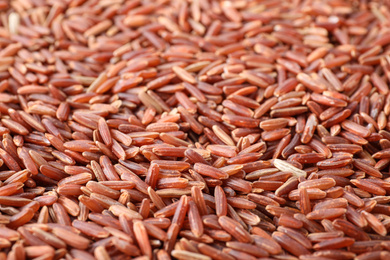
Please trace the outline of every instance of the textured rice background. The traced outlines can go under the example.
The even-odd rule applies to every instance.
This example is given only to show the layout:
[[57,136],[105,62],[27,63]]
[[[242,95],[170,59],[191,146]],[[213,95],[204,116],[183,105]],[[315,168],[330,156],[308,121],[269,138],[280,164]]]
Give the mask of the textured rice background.
[[388,121],[390,112],[390,9],[389,1],[315,0],[243,0],[227,1],[205,0],[0,0],[0,260],[47,259],[154,259],[231,260],[238,259],[362,260],[390,259],[390,174],[390,125]]

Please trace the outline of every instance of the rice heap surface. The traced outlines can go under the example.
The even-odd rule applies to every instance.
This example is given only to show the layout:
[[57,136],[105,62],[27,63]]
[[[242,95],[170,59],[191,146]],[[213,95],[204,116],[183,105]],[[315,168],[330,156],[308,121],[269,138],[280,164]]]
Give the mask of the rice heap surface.
[[0,260],[43,259],[190,259],[194,260],[285,259],[317,260],[336,259],[390,259],[390,174],[390,93],[390,1],[314,0],[238,0],[234,1],[194,0],[0,0]]

